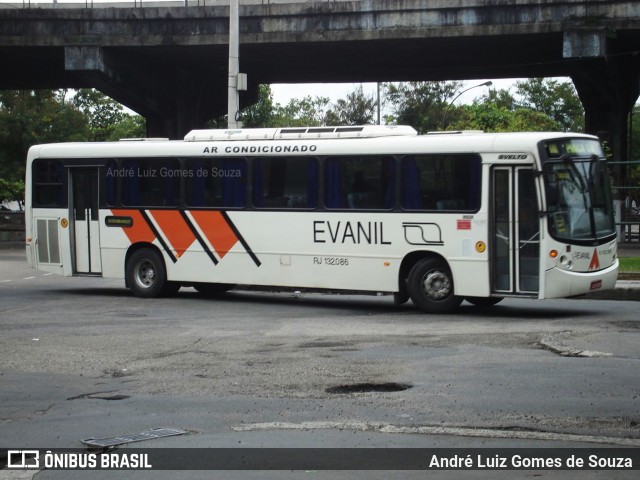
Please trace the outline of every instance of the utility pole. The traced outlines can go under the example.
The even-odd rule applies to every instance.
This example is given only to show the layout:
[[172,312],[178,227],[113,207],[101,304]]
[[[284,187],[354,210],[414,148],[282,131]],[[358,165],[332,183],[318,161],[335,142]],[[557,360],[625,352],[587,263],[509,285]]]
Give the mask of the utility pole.
[[237,119],[239,108],[238,84],[239,68],[239,13],[238,0],[230,0],[229,5],[230,10],[229,23],[229,59],[228,82],[228,128],[232,129],[241,128]]

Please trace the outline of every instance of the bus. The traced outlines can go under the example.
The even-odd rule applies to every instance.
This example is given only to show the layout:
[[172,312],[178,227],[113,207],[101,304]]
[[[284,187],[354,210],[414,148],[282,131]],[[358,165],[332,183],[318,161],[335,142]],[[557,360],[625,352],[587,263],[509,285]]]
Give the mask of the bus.
[[440,313],[455,310],[463,300],[479,306],[492,306],[507,296],[543,299],[577,296],[615,286],[618,264],[612,197],[604,154],[597,137],[571,133],[515,133],[439,132],[420,135],[407,125],[303,128],[193,130],[182,140],[144,139],[99,143],[64,143],[33,146],[29,151],[26,172],[26,256],[32,268],[65,276],[92,276],[121,279],[136,297],[157,297],[176,293],[182,287],[192,287],[206,295],[215,295],[244,285],[344,291],[392,293],[397,305],[410,301],[422,311]]

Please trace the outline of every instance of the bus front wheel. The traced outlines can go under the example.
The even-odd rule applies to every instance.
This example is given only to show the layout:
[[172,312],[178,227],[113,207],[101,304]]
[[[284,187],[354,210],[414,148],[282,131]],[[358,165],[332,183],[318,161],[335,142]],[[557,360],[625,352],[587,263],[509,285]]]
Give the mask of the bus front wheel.
[[410,271],[407,280],[407,286],[411,299],[416,306],[427,313],[445,313],[453,310],[461,304],[462,298],[454,295],[454,286],[452,274],[444,262],[434,258],[424,258],[416,263]]
[[138,297],[149,298],[157,297],[164,294],[171,285],[167,280],[165,264],[160,254],[156,251],[151,249],[144,248],[134,252],[129,258],[126,265],[127,284],[130,290]]

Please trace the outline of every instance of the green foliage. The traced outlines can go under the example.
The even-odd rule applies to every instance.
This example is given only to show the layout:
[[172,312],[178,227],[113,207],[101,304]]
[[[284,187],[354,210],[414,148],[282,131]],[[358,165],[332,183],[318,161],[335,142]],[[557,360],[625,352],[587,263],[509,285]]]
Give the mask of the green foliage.
[[584,132],[584,110],[573,84],[569,82],[560,82],[553,79],[533,78],[525,81],[517,82],[517,94],[523,98],[519,103],[520,107],[543,113],[556,122],[562,131]]
[[[330,98],[318,96],[306,96],[301,99],[292,99],[284,106],[274,102],[270,86],[262,84],[259,88],[259,99],[257,103],[241,111],[240,118],[246,128],[262,127],[267,128],[306,126],[341,125],[361,125],[374,123],[374,118],[377,111],[377,103],[372,96],[365,95],[361,86],[347,95],[346,99],[340,99],[334,104],[330,106]],[[227,119],[222,118],[208,124],[214,128],[225,128]]]
[[79,89],[72,98],[72,103],[76,109],[84,114],[89,126],[89,141],[115,141],[121,138],[144,137],[146,133],[146,129],[144,119],[138,115],[130,115],[125,112],[123,106],[95,89]]
[[277,117],[277,126],[283,127],[286,126],[319,126],[327,124],[327,115],[326,111],[329,104],[329,98],[316,96],[316,97],[307,96],[300,100],[292,99],[284,108],[278,105],[276,119]]
[[384,84],[386,100],[391,106],[394,113],[386,118],[388,123],[412,125],[419,133],[443,129],[445,122],[456,121],[459,113],[456,108],[451,108],[450,102],[464,84],[453,80],[452,82],[409,82]]
[[24,180],[13,180],[2,178],[0,178],[0,203],[6,200],[11,201],[17,199],[23,199],[24,195],[25,187]]
[[464,112],[459,121],[453,125],[453,129],[460,130],[470,129],[491,132],[536,131],[556,131],[560,129],[559,125],[549,117],[543,113],[523,108],[518,108],[511,110],[492,103],[479,103],[475,102],[471,105],[459,107],[459,112]]
[[636,257],[619,257],[620,267],[620,271],[625,272],[640,272],[640,258]]
[[392,105],[393,115],[387,116],[387,122],[412,125],[421,133],[434,130],[481,130],[489,132],[520,131],[582,131],[584,127],[584,111],[573,85],[568,82],[561,82],[551,79],[531,79],[517,83],[517,96],[512,95],[510,91],[492,89],[470,105],[454,105],[455,101],[464,88],[464,82],[417,82],[386,85],[387,101]]
[[346,99],[340,99],[333,105],[332,109],[328,112],[326,122],[329,125],[362,125],[373,124],[377,111],[377,103],[372,95],[365,95],[363,89],[362,84],[348,95]]
[[127,137],[140,137],[145,135],[144,119],[140,116],[126,114],[122,106],[97,91],[83,89],[72,95],[64,90],[20,90],[0,91],[0,200],[15,200],[24,198],[25,161],[29,147],[38,144],[71,141],[110,140]]
[[65,98],[65,92],[61,91],[27,90],[0,91],[0,178],[2,182],[0,189],[0,200],[14,200],[24,198],[24,183],[25,161],[28,149],[31,145],[50,142],[84,140],[89,130],[82,114],[73,108]]
[[[259,102],[244,109],[240,113],[240,118],[245,128],[272,128],[294,126],[315,126],[324,125],[326,120],[326,110],[330,100],[325,97],[315,97],[307,96],[301,99],[292,99],[287,105],[283,106],[274,102],[271,87],[267,85],[259,85]],[[226,116],[208,123],[211,128],[226,128],[227,123]]]

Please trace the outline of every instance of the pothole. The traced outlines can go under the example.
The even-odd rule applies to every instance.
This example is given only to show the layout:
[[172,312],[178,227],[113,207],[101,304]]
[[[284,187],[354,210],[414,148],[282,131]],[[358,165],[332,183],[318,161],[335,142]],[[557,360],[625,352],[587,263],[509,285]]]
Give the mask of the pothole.
[[92,393],[89,393],[67,398],[67,400],[90,399],[94,399],[112,401],[123,400],[131,397],[128,395],[118,394],[111,392],[96,392]]
[[387,383],[362,383],[343,385],[325,388],[325,392],[333,394],[367,393],[374,392],[379,392],[384,393],[404,391],[412,387],[411,385],[392,382]]

